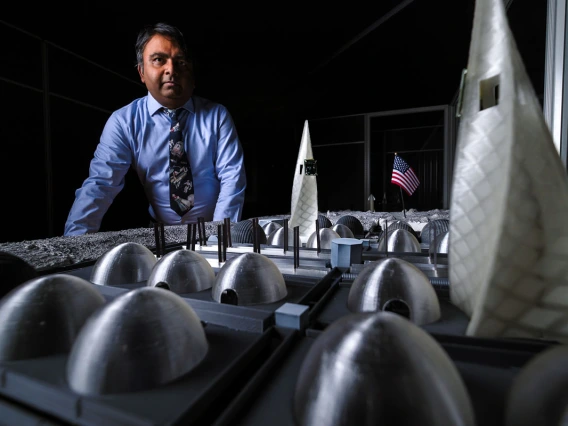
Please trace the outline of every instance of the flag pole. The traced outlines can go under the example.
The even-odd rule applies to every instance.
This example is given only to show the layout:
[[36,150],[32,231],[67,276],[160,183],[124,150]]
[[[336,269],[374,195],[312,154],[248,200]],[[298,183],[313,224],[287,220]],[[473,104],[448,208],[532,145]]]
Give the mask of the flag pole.
[[[404,218],[406,218],[406,216],[404,204],[404,198],[402,190],[402,189],[399,185],[399,189],[400,191],[402,204],[403,210]],[[396,158],[397,154],[395,151],[395,156]]]
[[402,189],[399,185],[399,188],[401,196],[403,210],[404,218],[406,218],[406,216],[404,204],[404,198],[402,190]]

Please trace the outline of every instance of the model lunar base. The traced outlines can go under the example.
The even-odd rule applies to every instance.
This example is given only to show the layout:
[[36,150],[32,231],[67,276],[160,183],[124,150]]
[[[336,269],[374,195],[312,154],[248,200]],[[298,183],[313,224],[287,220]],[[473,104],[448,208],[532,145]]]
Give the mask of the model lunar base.
[[236,223],[199,223],[198,238],[194,224],[133,230],[0,244],[0,319],[0,424],[30,424],[218,426],[344,426],[369,424],[479,426],[559,425],[566,419],[566,404],[568,327],[568,234],[563,213],[568,205],[568,181],[508,27],[503,0],[477,0],[451,199],[451,210],[388,212],[318,212],[316,169],[306,120],[294,175],[291,215],[246,219]]

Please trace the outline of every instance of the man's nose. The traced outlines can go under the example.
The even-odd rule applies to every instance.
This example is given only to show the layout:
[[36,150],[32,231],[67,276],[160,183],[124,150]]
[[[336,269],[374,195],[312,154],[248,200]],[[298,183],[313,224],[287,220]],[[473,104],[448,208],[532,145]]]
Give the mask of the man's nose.
[[177,66],[175,62],[171,59],[169,59],[166,63],[166,72],[173,74],[177,74]]

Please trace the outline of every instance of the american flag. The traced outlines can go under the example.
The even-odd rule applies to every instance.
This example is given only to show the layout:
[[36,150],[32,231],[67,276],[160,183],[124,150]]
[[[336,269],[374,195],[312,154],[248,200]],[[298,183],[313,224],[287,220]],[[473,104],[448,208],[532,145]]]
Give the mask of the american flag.
[[392,174],[391,183],[395,184],[403,188],[408,195],[412,195],[415,190],[419,186],[420,182],[418,178],[413,170],[402,158],[397,155],[395,155],[393,170]]

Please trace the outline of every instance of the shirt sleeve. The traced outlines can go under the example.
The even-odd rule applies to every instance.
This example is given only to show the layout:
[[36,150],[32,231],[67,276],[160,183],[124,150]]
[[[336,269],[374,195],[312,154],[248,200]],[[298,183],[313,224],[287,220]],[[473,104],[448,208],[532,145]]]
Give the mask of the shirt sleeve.
[[213,221],[223,221],[226,217],[230,218],[232,222],[239,222],[241,218],[244,203],[246,184],[246,179],[243,150],[232,117],[226,109],[222,109],[220,114],[218,147],[216,161],[216,171],[220,184],[220,191],[213,217]]
[[82,185],[75,193],[75,199],[68,216],[64,231],[64,236],[77,235],[98,231],[104,216],[116,196],[124,188],[124,178],[132,162],[132,155],[123,125],[116,113],[112,113],[104,128],[89,168],[89,175]]

